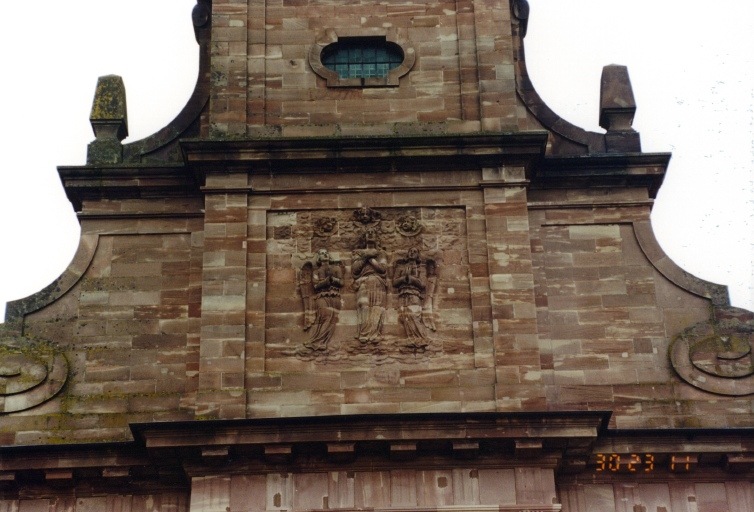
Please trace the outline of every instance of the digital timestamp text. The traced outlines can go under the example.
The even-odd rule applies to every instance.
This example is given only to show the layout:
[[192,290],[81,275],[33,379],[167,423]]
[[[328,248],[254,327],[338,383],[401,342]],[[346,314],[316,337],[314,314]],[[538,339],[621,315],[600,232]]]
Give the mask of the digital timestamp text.
[[[597,453],[595,456],[595,472],[616,473],[653,473],[658,467],[659,457],[652,453],[633,453],[627,454],[609,453]],[[697,462],[697,457],[692,455],[669,455],[666,459],[663,455],[662,459],[667,462],[667,468],[672,472],[681,473],[691,471]]]

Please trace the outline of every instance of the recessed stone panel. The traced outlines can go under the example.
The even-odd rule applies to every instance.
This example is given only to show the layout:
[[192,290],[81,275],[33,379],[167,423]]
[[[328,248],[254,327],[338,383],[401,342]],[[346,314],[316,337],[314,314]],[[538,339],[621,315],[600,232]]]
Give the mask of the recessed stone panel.
[[269,212],[267,216],[267,244],[266,355],[269,366],[276,367],[276,361],[286,360],[285,368],[297,360],[305,367],[310,363],[353,366],[395,363],[432,368],[447,366],[452,358],[454,367],[473,367],[473,340],[465,207],[366,208]]

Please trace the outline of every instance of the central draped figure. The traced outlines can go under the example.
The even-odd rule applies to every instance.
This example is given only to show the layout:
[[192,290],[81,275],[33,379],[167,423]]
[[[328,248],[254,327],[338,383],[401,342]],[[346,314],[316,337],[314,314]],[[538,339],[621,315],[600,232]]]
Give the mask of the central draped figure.
[[386,277],[388,268],[387,256],[384,250],[378,247],[376,231],[372,228],[368,228],[361,237],[359,245],[363,248],[356,249],[353,253],[352,264],[352,272],[356,294],[357,320],[357,338],[361,344],[376,344],[381,340],[386,307],[387,289]]

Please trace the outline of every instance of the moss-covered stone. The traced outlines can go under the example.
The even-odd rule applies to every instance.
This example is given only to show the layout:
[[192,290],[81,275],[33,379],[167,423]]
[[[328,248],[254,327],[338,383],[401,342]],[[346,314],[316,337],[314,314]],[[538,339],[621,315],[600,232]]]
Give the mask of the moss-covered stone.
[[114,75],[99,77],[90,115],[90,120],[96,139],[88,145],[87,164],[112,164],[121,162],[123,158],[123,147],[121,143],[128,135],[127,109],[125,87],[121,77]]

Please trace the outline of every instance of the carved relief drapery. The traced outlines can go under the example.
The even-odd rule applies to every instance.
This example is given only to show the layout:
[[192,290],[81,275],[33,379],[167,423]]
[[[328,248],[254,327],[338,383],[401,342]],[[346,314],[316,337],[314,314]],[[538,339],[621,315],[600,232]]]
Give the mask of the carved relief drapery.
[[386,252],[378,247],[377,235],[374,229],[368,228],[361,238],[360,245],[364,246],[354,251],[352,262],[352,273],[354,280],[353,286],[356,293],[357,321],[357,327],[358,331],[356,337],[361,344],[377,344],[381,339],[384,320],[387,295],[387,285],[386,280],[388,265]]
[[418,351],[425,350],[429,343],[429,338],[427,330],[436,331],[432,299],[436,284],[436,262],[432,259],[422,258],[418,249],[412,247],[406,255],[395,262],[393,276],[393,287],[397,290],[399,299],[399,319],[404,328],[407,337],[406,348]]
[[343,273],[341,263],[337,261],[332,261],[330,254],[326,249],[321,249],[317,255],[316,262],[307,262],[302,266],[299,283],[305,311],[304,330],[310,330],[310,339],[304,343],[304,351],[317,352],[325,351],[337,324],[341,307],[341,297],[340,290],[343,285]]
[[[438,358],[435,363],[447,363],[446,357],[467,357],[472,326],[468,314],[469,281],[464,209],[455,207],[424,208],[412,207],[375,209],[362,206],[357,209],[336,209],[280,211],[269,214],[268,243],[269,283],[274,291],[269,297],[267,350],[272,358],[279,356],[282,366],[290,363],[283,358],[293,356],[304,362],[339,364],[355,360],[374,365],[430,363],[427,358]],[[285,289],[285,282],[296,283],[294,303],[292,294]],[[290,330],[294,322],[300,324],[298,329]],[[324,284],[329,276],[334,280]]]

